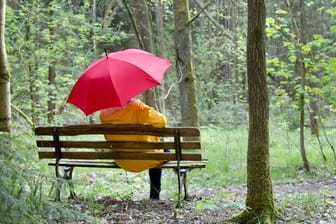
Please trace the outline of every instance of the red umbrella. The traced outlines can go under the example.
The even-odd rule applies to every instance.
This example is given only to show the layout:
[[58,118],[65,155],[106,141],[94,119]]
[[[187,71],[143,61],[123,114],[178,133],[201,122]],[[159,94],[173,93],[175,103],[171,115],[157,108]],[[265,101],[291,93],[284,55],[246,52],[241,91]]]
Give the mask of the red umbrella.
[[84,72],[79,78],[73,87],[67,101],[82,110],[87,115],[106,108],[113,107],[120,107],[125,105],[130,99],[147,90],[160,84],[163,76],[168,67],[171,65],[171,62],[165,59],[161,58],[142,50],[136,49],[130,49],[111,53],[93,62]]

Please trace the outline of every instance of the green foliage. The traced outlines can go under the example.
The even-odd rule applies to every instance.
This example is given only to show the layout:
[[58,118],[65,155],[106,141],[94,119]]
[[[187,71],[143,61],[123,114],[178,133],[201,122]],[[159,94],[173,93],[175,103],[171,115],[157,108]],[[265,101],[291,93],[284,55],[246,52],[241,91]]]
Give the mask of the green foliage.
[[[192,25],[193,29],[193,59],[197,81],[197,91],[199,102],[198,106],[199,110],[201,123],[205,125],[221,123],[225,125],[228,122],[235,122],[241,115],[239,112],[243,106],[241,104],[246,103],[245,91],[244,86],[246,70],[245,65],[245,39],[246,21],[244,16],[246,13],[246,4],[239,0],[231,10],[229,5],[221,4],[210,4],[207,8],[208,12],[213,18],[217,18],[224,24],[230,24],[230,22],[235,25],[224,27],[225,31],[218,29],[211,20],[210,20],[202,13]],[[194,7],[191,12],[198,13],[200,9],[199,7]],[[240,11],[239,16],[233,14],[234,10]],[[232,109],[234,115],[228,113]],[[225,115],[223,117],[223,111],[225,111]]]
[[237,209],[246,211],[250,210],[250,208],[245,206],[245,205],[232,201],[230,201],[222,205],[223,208],[237,208]]
[[[275,113],[281,111],[288,114],[287,117],[291,117],[291,113],[287,113],[292,109],[280,108],[289,106],[298,111],[298,99],[302,93],[305,97],[307,106],[310,101],[319,101],[322,107],[326,104],[330,104],[334,105],[336,89],[335,86],[335,61],[334,57],[335,53],[335,42],[334,37],[335,32],[331,35],[326,33],[321,34],[317,28],[307,27],[305,35],[307,40],[304,44],[298,43],[297,30],[298,19],[295,16],[283,9],[275,11],[276,17],[269,17],[266,22],[267,24],[267,35],[269,40],[270,49],[267,61],[267,72],[271,78],[269,83],[272,88],[271,97],[271,106]],[[301,77],[296,68],[298,63],[303,63],[305,71],[305,88],[303,89],[301,85]],[[317,13],[333,16],[330,12],[334,9],[323,6],[319,8]],[[306,10],[309,11],[318,6],[315,3],[306,5]],[[287,120],[294,124],[293,120]],[[279,49],[273,52],[272,49]],[[295,29],[292,29],[293,25]]]
[[[80,122],[90,119],[95,120],[95,116],[85,118],[80,111],[66,103],[67,96],[76,80],[89,63],[103,55],[105,47],[109,52],[127,47],[127,41],[133,37],[129,32],[131,24],[124,6],[117,0],[112,7],[113,13],[107,26],[103,26],[105,12],[108,2],[97,3],[96,14],[92,10],[92,2],[86,0],[77,6],[67,1],[53,1],[49,4],[39,1],[25,1],[20,4],[8,4],[6,19],[6,44],[11,75],[12,104],[32,119],[34,124],[47,124],[48,103],[53,102],[56,106],[54,123],[61,124],[75,121]],[[246,122],[246,55],[246,1],[238,1],[233,4],[222,2],[220,4],[210,3],[206,9],[210,16],[221,24],[221,29],[202,12],[191,24],[193,45],[193,62],[197,80],[198,106],[202,125],[240,125]],[[297,110],[298,94],[305,93],[307,102],[318,99],[325,111],[333,109],[336,101],[335,86],[336,62],[335,58],[334,23],[328,22],[330,28],[321,32],[310,20],[308,28],[314,27],[313,31],[309,31],[306,45],[299,45],[293,22],[297,22],[298,18],[290,13],[284,5],[277,3],[268,7],[269,15],[266,22],[268,42],[267,55],[267,72],[270,90],[270,100],[274,115],[278,112],[290,114],[281,117],[288,117],[293,125],[297,123],[292,112]],[[171,89],[164,94],[169,94],[173,100],[166,104],[167,111],[172,123],[179,123],[178,83],[181,74],[176,75],[172,65],[165,78],[165,84]],[[172,1],[164,1],[164,42],[167,56],[174,62],[173,35],[174,31]],[[307,11],[323,14],[326,21],[333,21],[335,10],[333,3],[323,5],[307,4]],[[315,85],[304,89],[298,87],[300,80],[295,67],[299,59],[301,54],[307,71],[307,82]],[[50,85],[47,80],[49,66],[54,64],[56,69],[56,84]],[[197,4],[191,4],[191,17],[198,15],[200,9]],[[155,5],[152,1],[149,6],[153,16],[155,16]],[[158,37],[153,33],[157,48],[161,48],[156,41]],[[49,15],[54,9],[54,16]],[[153,23],[153,31],[157,27]],[[55,97],[48,93],[53,92]]]
[[213,210],[217,209],[217,207],[215,203],[211,201],[207,200],[203,200],[205,201],[198,201],[195,206],[197,209],[206,210]]
[[[56,114],[62,112],[69,92],[75,81],[88,64],[99,57],[104,53],[104,48],[110,50],[129,39],[129,35],[125,33],[125,28],[122,22],[115,22],[113,17],[110,25],[102,28],[102,22],[99,18],[101,16],[98,12],[96,21],[92,19],[91,5],[86,0],[83,7],[74,6],[65,1],[52,1],[47,6],[45,2],[38,1],[26,1],[14,8],[7,6],[6,29],[6,44],[11,74],[12,92],[12,103],[17,106],[26,114],[34,118],[33,123],[47,124],[48,104],[51,100],[56,106],[56,111],[51,111]],[[48,72],[49,66],[55,66],[56,72],[56,84],[52,84],[48,83]],[[62,117],[60,117],[54,123],[62,123]],[[49,92],[54,92],[56,97],[51,96]],[[93,42],[97,44],[95,50]],[[53,13],[52,17],[49,13]]]
[[18,127],[14,122],[12,140],[10,141],[8,135],[1,133],[0,138],[1,151],[0,152],[0,160],[1,164],[0,169],[0,183],[1,187],[0,194],[0,199],[1,203],[0,210],[0,223],[39,223],[62,222],[70,223],[79,222],[86,220],[91,220],[94,222],[92,218],[86,216],[68,205],[61,204],[51,201],[48,194],[50,185],[54,179],[54,175],[49,176],[41,172],[39,163],[37,163],[37,148],[34,146],[33,135],[31,131],[24,127]]
[[[0,223],[48,223],[53,222],[74,223],[89,219],[91,223],[100,223],[95,218],[103,208],[94,201],[100,198],[109,197],[119,200],[143,200],[148,198],[149,183],[147,172],[137,174],[127,173],[121,170],[75,168],[74,179],[75,189],[80,201],[85,201],[87,208],[85,212],[81,211],[74,201],[68,201],[67,196],[70,190],[64,187],[61,204],[52,201],[54,197],[53,187],[54,179],[54,169],[50,167],[43,161],[37,162],[37,149],[34,145],[34,137],[31,131],[26,128],[15,123],[15,130],[12,142],[8,142],[7,136],[1,135],[1,149],[0,160],[2,165],[0,169],[0,181],[2,188],[0,194],[0,199],[2,203],[0,210]],[[188,177],[189,189],[222,189],[213,197],[224,197],[233,198],[235,193],[226,188],[233,185],[246,185],[247,125],[238,127],[224,128],[216,126],[202,127],[202,146],[204,150],[203,156],[209,160],[207,168],[190,171]],[[299,181],[314,180],[326,177],[331,177],[335,168],[332,153],[325,141],[321,139],[327,158],[327,162],[323,162],[318,143],[316,139],[312,137],[308,139],[307,155],[314,168],[313,174],[305,174],[301,169],[302,165],[298,143],[299,134],[298,130],[290,130],[287,125],[277,123],[275,128],[271,126],[270,143],[270,155],[273,183],[289,183]],[[164,170],[162,180],[163,198],[176,199],[177,180],[175,173],[171,170]],[[202,210],[216,210],[222,208],[234,208],[246,210],[245,206],[237,202],[228,200],[225,204],[216,204],[215,200],[200,200],[195,202],[195,208]],[[319,199],[312,195],[296,199],[301,203],[305,203],[308,210],[313,212],[315,208],[311,207]],[[334,135],[336,131],[329,129],[327,134]]]
[[[50,99],[48,91],[56,91],[56,97],[52,99],[61,115],[57,116],[55,123],[85,122],[97,120],[96,116],[85,117],[81,112],[66,104],[66,98],[73,84],[89,63],[102,55],[104,47],[110,51],[124,48],[131,37],[128,16],[122,5],[113,5],[118,7],[111,19],[111,24],[102,29],[104,10],[108,1],[100,1],[95,18],[92,12],[92,1],[84,0],[81,5],[73,5],[68,1],[54,1],[49,5],[42,1],[26,1],[12,2],[7,6],[6,23],[6,44],[11,75],[11,90],[12,104],[33,119],[35,124],[47,124],[47,106]],[[270,151],[273,181],[277,183],[296,181],[299,176],[302,180],[325,177],[333,173],[334,166],[333,155],[325,138],[321,137],[322,146],[327,156],[327,162],[323,162],[318,141],[311,136],[306,136],[307,155],[314,168],[314,172],[310,175],[302,172],[299,145],[298,116],[299,110],[297,98],[299,94],[305,94],[307,103],[318,98],[323,116],[322,120],[326,126],[333,126],[336,107],[336,43],[335,39],[336,27],[334,23],[336,14],[335,0],[321,6],[311,0],[307,6],[308,12],[325,14],[308,21],[308,25],[307,40],[306,44],[297,44],[298,37],[295,31],[293,21],[298,21],[297,16],[293,15],[278,2],[267,11],[271,13],[267,19],[267,74],[269,79],[271,124],[270,129]],[[203,13],[191,23],[193,44],[193,59],[197,82],[198,105],[200,113],[204,157],[210,159],[207,168],[190,173],[191,188],[198,187],[215,187],[246,184],[247,127],[248,123],[246,91],[246,1],[235,1],[235,7],[220,0],[221,4],[212,3],[206,8],[210,15],[222,24],[224,30],[218,28]],[[89,217],[83,217],[83,213],[63,199],[62,204],[50,202],[53,197],[54,174],[52,169],[42,162],[37,162],[37,150],[33,142],[34,137],[19,113],[13,111],[14,131],[13,141],[9,143],[6,137],[1,136],[0,199],[2,203],[0,210],[0,223],[43,223],[56,222],[73,223],[92,218],[99,209],[93,199],[107,195],[119,199],[143,199],[144,195],[137,195],[138,191],[147,191],[148,187],[147,173],[126,176],[122,171],[98,171],[83,169],[76,169],[75,183],[79,196],[88,200]],[[172,6],[173,0],[165,1],[164,33],[168,56],[174,61],[173,38],[174,31]],[[173,108],[168,108],[168,113],[172,123],[178,123],[180,118],[177,104],[179,73],[177,79],[172,78],[175,74],[172,70],[167,79],[174,99]],[[176,198],[176,178],[173,171],[165,171],[164,176],[163,189],[167,189],[168,198]],[[294,67],[301,57],[305,65],[307,82],[312,84],[303,89],[299,86],[301,79]],[[216,205],[211,201],[200,201],[195,206],[201,209],[215,209],[219,207],[236,207],[243,209],[240,204],[230,203],[223,205]],[[56,68],[56,85],[48,85],[48,67],[54,63]],[[307,204],[307,209],[313,210],[309,205],[318,202],[313,194],[296,200]],[[201,10],[192,3],[192,17]],[[334,136],[336,132],[327,128],[327,136]],[[325,24],[328,29],[318,29],[320,24]],[[55,9],[55,14],[50,16],[50,9]],[[237,17],[230,13],[237,9]],[[321,23],[317,18],[326,18]],[[95,49],[93,42],[98,43]]]
[[[322,216],[318,214],[323,214],[322,217],[325,213],[325,209],[324,211],[321,205],[326,203],[327,199],[326,201],[323,197],[323,194],[320,192],[309,192],[305,193],[296,193],[285,198],[281,201],[281,209],[284,210],[292,210],[295,217],[292,217],[292,219],[302,220],[306,217]],[[298,205],[303,206],[304,210],[304,212],[303,212],[298,209]]]
[[[0,215],[0,223],[14,223],[13,221],[24,223],[34,223],[41,218],[45,205],[44,203],[40,202],[41,198],[39,191],[42,183],[35,176],[37,173],[33,167],[28,167],[28,164],[32,164],[32,158],[26,153],[21,152],[21,150],[16,148],[16,144],[9,141],[8,136],[2,135],[0,136],[1,150],[0,158],[1,162],[0,171],[1,176],[0,181],[1,185],[0,202],[1,200]],[[27,150],[31,149],[28,143],[21,138],[19,144],[24,143]]]
[[[209,160],[208,166],[203,169],[197,169],[189,172],[188,177],[189,189],[192,191],[217,189],[212,199],[202,200],[202,199],[195,201],[193,206],[197,209],[215,211],[222,208],[232,208],[242,210],[249,210],[244,205],[239,202],[228,200],[224,203],[218,204],[216,197],[227,198],[234,198],[237,193],[230,191],[230,186],[245,186],[246,180],[247,126],[242,126],[239,128],[223,128],[216,126],[210,126],[208,127],[202,127],[202,146],[204,150],[204,157]],[[273,184],[311,181],[327,177],[332,177],[334,170],[334,162],[331,151],[324,140],[322,141],[328,160],[324,163],[318,147],[318,143],[316,139],[312,137],[308,139],[307,155],[315,170],[310,174],[302,172],[302,163],[298,144],[299,134],[299,130],[290,130],[286,124],[272,123],[270,138],[270,160]],[[121,170],[111,169],[102,169],[76,168],[74,179],[76,192],[82,202],[84,201],[87,206],[86,213],[94,218],[103,209],[95,202],[101,198],[110,197],[117,200],[146,200],[148,197],[149,182],[147,172],[143,172],[138,174],[127,173]],[[175,173],[171,170],[164,170],[162,180],[162,199],[176,199],[177,180]],[[319,200],[313,195],[308,195],[307,197],[303,196],[296,200],[301,205],[303,202],[307,208],[314,212],[312,205]],[[47,166],[43,173],[53,174],[54,170]],[[61,202],[66,204],[66,198],[67,194],[64,194]],[[335,134],[333,130],[328,130],[328,134],[333,135]],[[68,193],[68,189],[63,189],[65,193]],[[283,208],[285,209],[286,199],[284,202]],[[52,193],[49,197],[53,197]]]
[[[208,166],[204,169],[189,173],[193,186],[212,187],[218,186],[237,185],[245,184],[246,180],[246,171],[247,139],[248,133],[244,125],[239,128],[222,128],[214,127],[202,127],[202,143],[204,150],[204,157],[209,160]],[[321,138],[322,146],[327,156],[327,162],[324,162],[320,150],[320,146],[318,140],[313,136],[307,137],[306,149],[308,158],[311,162],[312,166],[317,170],[310,174],[306,174],[302,172],[302,161],[300,156],[299,133],[299,129],[291,130],[288,124],[274,123],[272,121],[270,129],[270,159],[272,178],[274,183],[286,183],[296,181],[299,179],[315,179],[329,177],[333,172],[335,162],[333,157],[333,153],[330,147],[327,143],[326,139]],[[328,128],[327,133],[329,137],[335,135],[334,130]]]

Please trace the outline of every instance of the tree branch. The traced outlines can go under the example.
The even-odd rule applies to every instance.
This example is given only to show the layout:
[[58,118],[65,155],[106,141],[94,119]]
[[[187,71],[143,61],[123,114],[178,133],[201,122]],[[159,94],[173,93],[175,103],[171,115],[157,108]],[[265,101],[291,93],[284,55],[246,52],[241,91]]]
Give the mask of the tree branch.
[[187,25],[191,24],[191,23],[199,17],[203,11],[206,11],[206,8],[212,3],[210,2],[204,7],[203,7],[199,4],[198,4],[201,9],[191,20],[189,20]]
[[203,11],[206,16],[218,29],[222,31],[231,38],[233,38],[233,36],[231,32],[227,29],[225,29],[223,25],[218,22],[218,21],[214,19],[206,9],[210,4],[212,2],[208,3],[204,8],[201,1],[199,0],[194,0],[196,3],[201,9],[201,11],[192,19],[193,21],[196,16],[198,17]]
[[15,110],[13,111],[16,111],[20,116],[21,114],[22,119],[23,117],[25,121],[26,120],[33,128],[33,123],[31,119],[30,119],[28,115],[27,115],[19,108],[13,104],[11,104],[11,108]]
[[137,28],[134,18],[130,9],[126,1],[127,0],[122,0],[131,20],[132,24],[134,28],[135,33],[141,49],[144,49],[144,44],[141,38],[137,29]]

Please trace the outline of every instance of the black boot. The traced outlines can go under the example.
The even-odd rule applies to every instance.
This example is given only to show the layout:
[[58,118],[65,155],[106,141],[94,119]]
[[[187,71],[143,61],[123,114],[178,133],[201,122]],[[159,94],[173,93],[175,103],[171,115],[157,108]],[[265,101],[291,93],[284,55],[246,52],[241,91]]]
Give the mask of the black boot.
[[154,169],[149,169],[150,185],[150,199],[155,199],[159,200],[160,198],[161,183],[161,179],[162,169],[152,168]]

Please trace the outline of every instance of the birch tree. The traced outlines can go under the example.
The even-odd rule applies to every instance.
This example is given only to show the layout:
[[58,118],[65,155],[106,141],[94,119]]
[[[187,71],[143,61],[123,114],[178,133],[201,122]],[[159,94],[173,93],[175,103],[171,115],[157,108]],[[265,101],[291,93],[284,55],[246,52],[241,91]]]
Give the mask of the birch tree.
[[10,132],[11,115],[10,98],[10,82],[9,73],[7,65],[7,57],[5,43],[5,34],[4,36],[5,28],[5,18],[6,6],[6,2],[5,0],[1,0],[0,3],[0,106],[1,104],[0,111],[0,131],[5,132]]

